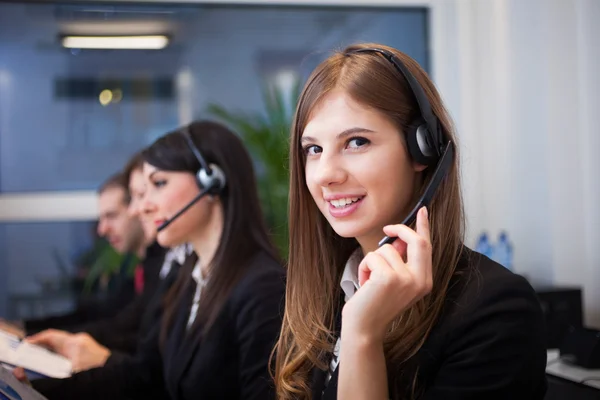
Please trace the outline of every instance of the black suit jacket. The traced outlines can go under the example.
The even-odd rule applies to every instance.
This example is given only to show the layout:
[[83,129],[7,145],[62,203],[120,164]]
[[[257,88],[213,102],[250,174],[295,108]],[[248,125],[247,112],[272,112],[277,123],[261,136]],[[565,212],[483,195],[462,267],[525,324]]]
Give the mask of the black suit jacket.
[[[535,292],[524,278],[515,274],[481,254],[465,249],[460,260],[455,277],[451,281],[443,312],[421,349],[407,363],[400,378],[390,388],[390,398],[411,399],[412,376],[417,375],[416,398],[427,400],[511,399],[540,400],[544,398],[546,387],[545,369],[546,365],[546,350],[543,314]],[[338,369],[334,374],[325,389],[324,381],[326,374],[323,370],[312,369],[312,383],[313,399],[333,400],[337,398]],[[393,376],[388,376],[388,382],[392,382]],[[388,375],[395,374],[388,370]]]
[[184,331],[191,303],[191,296],[187,296],[186,304],[181,305],[181,311],[169,335],[163,352],[159,345],[160,320],[154,324],[144,339],[136,356],[108,366],[83,372],[63,380],[48,379],[32,382],[35,389],[50,399],[84,399],[88,400],[123,399],[226,399],[263,400],[274,399],[273,383],[269,373],[269,357],[280,331],[285,291],[285,273],[280,264],[264,253],[259,253],[251,260],[246,274],[233,289],[212,328],[202,340],[198,334],[184,335]]
[[139,295],[135,296],[132,279],[128,279],[120,283],[117,290],[113,295],[101,302],[92,302],[67,314],[32,320],[24,321],[25,331],[30,335],[46,329],[59,329],[74,332],[87,332],[99,343],[111,349],[131,354],[135,351],[139,338],[138,331],[140,327],[142,315],[158,286],[159,272],[165,256],[166,250],[155,243],[147,248],[146,255],[142,263],[144,274],[144,291]]
[[74,331],[87,332],[98,342],[111,350],[133,355],[137,349],[141,335],[148,327],[150,321],[146,320],[150,314],[147,315],[146,311],[154,301],[160,282],[159,274],[167,251],[155,242],[147,250],[145,259],[143,260],[144,282],[143,292],[121,310],[113,317],[89,323],[73,329]]

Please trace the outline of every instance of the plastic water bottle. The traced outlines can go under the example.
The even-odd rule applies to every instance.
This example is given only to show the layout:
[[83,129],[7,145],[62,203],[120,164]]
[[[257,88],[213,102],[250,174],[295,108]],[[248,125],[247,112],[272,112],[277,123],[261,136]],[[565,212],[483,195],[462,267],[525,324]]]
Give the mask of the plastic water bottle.
[[505,231],[501,231],[499,235],[498,242],[495,248],[493,259],[508,269],[512,269],[513,265],[513,250],[512,245],[508,239],[508,235]]
[[488,236],[486,232],[483,232],[479,237],[475,250],[480,253],[490,258],[492,258],[493,254],[493,250],[492,246],[489,241]]

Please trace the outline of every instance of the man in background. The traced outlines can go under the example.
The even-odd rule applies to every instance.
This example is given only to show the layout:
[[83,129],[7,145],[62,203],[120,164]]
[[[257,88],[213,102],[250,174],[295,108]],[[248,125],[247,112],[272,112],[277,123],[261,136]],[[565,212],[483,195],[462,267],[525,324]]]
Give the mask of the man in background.
[[114,318],[100,320],[82,327],[81,332],[76,334],[52,329],[47,330],[28,338],[29,342],[44,346],[71,360],[74,370],[78,372],[92,368],[119,363],[135,354],[139,342],[160,321],[162,298],[176,278],[180,267],[192,252],[191,246],[183,245],[170,250],[165,254],[166,249],[161,248],[154,240],[157,233],[154,220],[147,215],[147,210],[142,206],[145,193],[145,180],[142,172],[143,160],[138,152],[129,162],[123,171],[128,180],[131,199],[129,206],[130,215],[139,217],[145,232],[148,246],[143,264],[143,293],[122,310]]
[[103,183],[98,190],[98,203],[99,213],[98,234],[107,240],[116,251],[125,256],[122,263],[108,281],[104,278],[99,280],[100,288],[106,286],[105,295],[78,305],[74,311],[68,314],[37,319],[18,321],[10,323],[0,320],[0,328],[21,336],[51,328],[77,332],[82,325],[100,319],[112,317],[135,298],[134,277],[130,275],[128,270],[132,262],[143,258],[145,254],[147,243],[139,218],[130,214],[128,210],[130,199],[128,188],[128,178],[120,173],[112,176]]
[[146,239],[139,218],[130,214],[128,210],[131,199],[128,188],[128,179],[123,173],[119,173],[108,179],[100,188],[98,202],[99,211],[98,234],[107,240],[116,251],[122,254],[133,253],[141,258],[144,256],[146,247]]

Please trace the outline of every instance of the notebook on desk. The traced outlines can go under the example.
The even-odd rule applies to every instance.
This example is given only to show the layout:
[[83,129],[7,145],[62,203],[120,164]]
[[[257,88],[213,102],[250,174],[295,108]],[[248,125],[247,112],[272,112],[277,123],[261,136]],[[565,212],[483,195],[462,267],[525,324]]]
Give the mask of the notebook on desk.
[[[0,362],[10,368],[21,367],[31,374],[44,377],[59,378],[66,378],[71,376],[72,365],[69,360],[42,347],[28,343],[9,333],[0,330]],[[2,368],[3,372],[6,369]]]

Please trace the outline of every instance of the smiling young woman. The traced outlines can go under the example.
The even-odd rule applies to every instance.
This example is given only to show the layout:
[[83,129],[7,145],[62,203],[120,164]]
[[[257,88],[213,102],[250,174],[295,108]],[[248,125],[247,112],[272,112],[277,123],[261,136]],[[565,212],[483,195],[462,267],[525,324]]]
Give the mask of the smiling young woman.
[[[290,164],[290,245],[285,318],[276,351],[275,380],[279,399],[462,399],[542,399],[545,392],[545,352],[542,311],[532,288],[525,280],[487,258],[468,249],[463,243],[463,215],[457,154],[441,150],[454,148],[456,140],[450,119],[431,80],[413,59],[393,48],[375,44],[353,45],[329,57],[314,70],[300,96],[291,135]],[[437,178],[443,178],[427,207],[418,208],[415,224],[400,224],[416,205],[419,198]],[[396,241],[380,246],[379,242],[385,234]],[[440,176],[440,166],[447,166]]]

